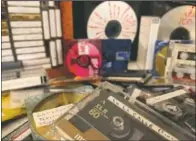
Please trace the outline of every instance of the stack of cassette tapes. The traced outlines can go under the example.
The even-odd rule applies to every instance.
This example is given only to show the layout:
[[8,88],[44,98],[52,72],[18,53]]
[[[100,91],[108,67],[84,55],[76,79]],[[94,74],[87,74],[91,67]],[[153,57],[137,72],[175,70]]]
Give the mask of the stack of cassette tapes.
[[51,68],[51,64],[53,66],[62,65],[62,43],[61,36],[62,38],[61,23],[61,18],[60,14],[59,3],[56,3],[53,1],[42,2],[38,1],[16,1],[18,2],[11,1],[7,1],[8,9],[8,15],[9,19],[11,36],[13,41],[13,49],[15,60],[21,60],[23,64],[24,69],[26,70],[44,68],[44,69]]
[[2,3],[2,14],[1,12],[2,18],[2,23],[1,21],[2,29],[2,62],[7,62],[16,60],[14,58],[14,56],[12,50],[12,45],[10,37],[11,36],[10,33],[11,35],[9,28],[9,23],[7,17],[7,12],[6,5],[4,1],[0,2]]

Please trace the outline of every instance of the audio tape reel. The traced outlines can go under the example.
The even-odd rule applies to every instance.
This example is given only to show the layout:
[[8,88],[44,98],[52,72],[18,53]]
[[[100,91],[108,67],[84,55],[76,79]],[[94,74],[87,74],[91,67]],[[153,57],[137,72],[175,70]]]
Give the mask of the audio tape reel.
[[78,88],[76,86],[75,89],[67,89],[66,88],[64,92],[60,92],[44,93],[44,94],[33,97],[31,97],[25,101],[25,104],[27,108],[27,113],[30,123],[31,131],[32,129],[34,139],[39,140],[59,140],[61,139],[56,136],[55,132],[50,132],[49,129],[51,128],[51,124],[68,110],[76,103],[85,97],[85,96],[90,93],[86,91],[81,91],[81,87],[79,88],[80,92],[76,92],[74,90]]
[[124,39],[130,39],[134,41],[137,31],[137,18],[135,13],[131,6],[125,2],[121,1],[107,1],[99,4],[90,15],[87,25],[87,32],[88,38],[103,39],[111,38]]
[[94,76],[99,74],[99,70],[102,64],[101,45],[101,41],[95,40],[90,40],[86,39],[88,40],[65,40],[65,44],[64,48],[65,54],[64,56],[65,60],[64,65],[66,69],[67,67],[66,76],[71,76],[69,75],[76,76],[85,77]]

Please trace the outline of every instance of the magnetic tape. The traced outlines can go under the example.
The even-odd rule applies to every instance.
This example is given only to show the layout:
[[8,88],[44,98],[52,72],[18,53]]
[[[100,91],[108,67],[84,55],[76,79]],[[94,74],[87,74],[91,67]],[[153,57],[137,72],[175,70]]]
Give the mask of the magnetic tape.
[[152,115],[148,114],[144,110],[140,109],[135,105],[130,103],[121,96],[122,93],[120,91],[116,91],[109,88],[104,89],[105,83],[103,85],[97,88],[94,92],[94,94],[88,96],[81,101],[72,108],[65,114],[54,123],[54,126],[59,136],[64,140],[98,140],[96,139],[105,140],[123,140],[121,139],[130,140],[156,140],[160,139],[167,140],[174,140],[187,139],[184,135],[178,133],[170,128],[165,124],[163,124]]

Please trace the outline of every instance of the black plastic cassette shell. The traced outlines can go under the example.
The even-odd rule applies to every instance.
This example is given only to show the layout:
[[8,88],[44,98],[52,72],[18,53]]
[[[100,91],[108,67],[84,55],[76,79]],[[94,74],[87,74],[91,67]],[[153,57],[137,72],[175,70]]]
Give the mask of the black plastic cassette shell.
[[[93,122],[89,119],[90,117],[86,115],[89,115],[85,113],[88,112],[86,110],[93,107],[93,105],[96,105],[97,101],[96,103],[95,100],[92,101],[83,109],[78,113],[78,115],[83,117],[86,120],[92,123],[89,124],[96,124],[92,126],[98,126],[96,122]],[[112,96],[116,98],[122,102],[126,105],[129,105],[130,107],[130,103],[129,102],[124,100],[123,97],[120,96],[116,94],[112,93],[108,91],[101,91],[102,94],[101,97],[99,97],[96,101],[99,99],[100,99],[99,102],[102,98],[103,101],[103,99],[107,99],[107,97]],[[144,111],[139,109],[134,105],[131,105],[131,107],[134,111],[135,110],[148,119],[149,119],[154,123],[158,123],[157,119],[154,117],[150,117],[152,116],[148,114]],[[173,132],[177,132],[175,131],[170,130],[172,129],[167,129],[167,133],[168,132],[176,134]],[[163,129],[167,127],[165,126],[167,125],[160,123],[160,127],[164,128]],[[183,139],[187,138],[183,136],[184,135],[179,135],[178,138]],[[143,128],[138,130],[140,130],[144,129],[144,124],[142,127],[140,124],[140,128]],[[119,109],[121,111],[117,112],[116,111],[118,109],[115,109],[115,114],[116,113],[123,112]],[[153,140],[152,139],[152,138],[147,139],[148,137],[144,138],[141,139]],[[147,129],[144,130],[147,132],[149,132],[148,135],[152,133],[152,132],[147,131]],[[111,108],[109,111],[111,110],[112,113],[112,108],[109,106],[106,108]],[[104,122],[102,121],[101,125],[103,125]],[[156,140],[160,139],[160,138],[159,136]],[[134,125],[136,123],[138,123],[134,121]],[[106,122],[104,125],[105,125],[108,123]],[[137,126],[138,128],[139,126],[139,125]],[[105,126],[108,127],[110,126]],[[98,124],[100,124],[99,122]],[[180,137],[181,136],[183,137]]]

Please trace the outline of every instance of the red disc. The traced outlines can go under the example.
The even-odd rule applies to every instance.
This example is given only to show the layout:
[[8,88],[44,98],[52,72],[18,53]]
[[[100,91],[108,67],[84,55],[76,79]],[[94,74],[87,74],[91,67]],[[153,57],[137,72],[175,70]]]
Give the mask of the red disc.
[[[74,74],[76,76],[84,77],[93,76],[98,70],[102,64],[102,56],[100,52],[97,48],[97,47],[92,44],[88,42],[79,42],[75,44],[74,44],[67,53],[65,60],[66,67],[68,68],[70,72]],[[85,56],[89,56],[90,60],[89,63],[90,64],[86,66],[88,67],[84,67],[88,61],[88,58],[85,58]],[[84,63],[84,65],[82,64],[80,63]]]

